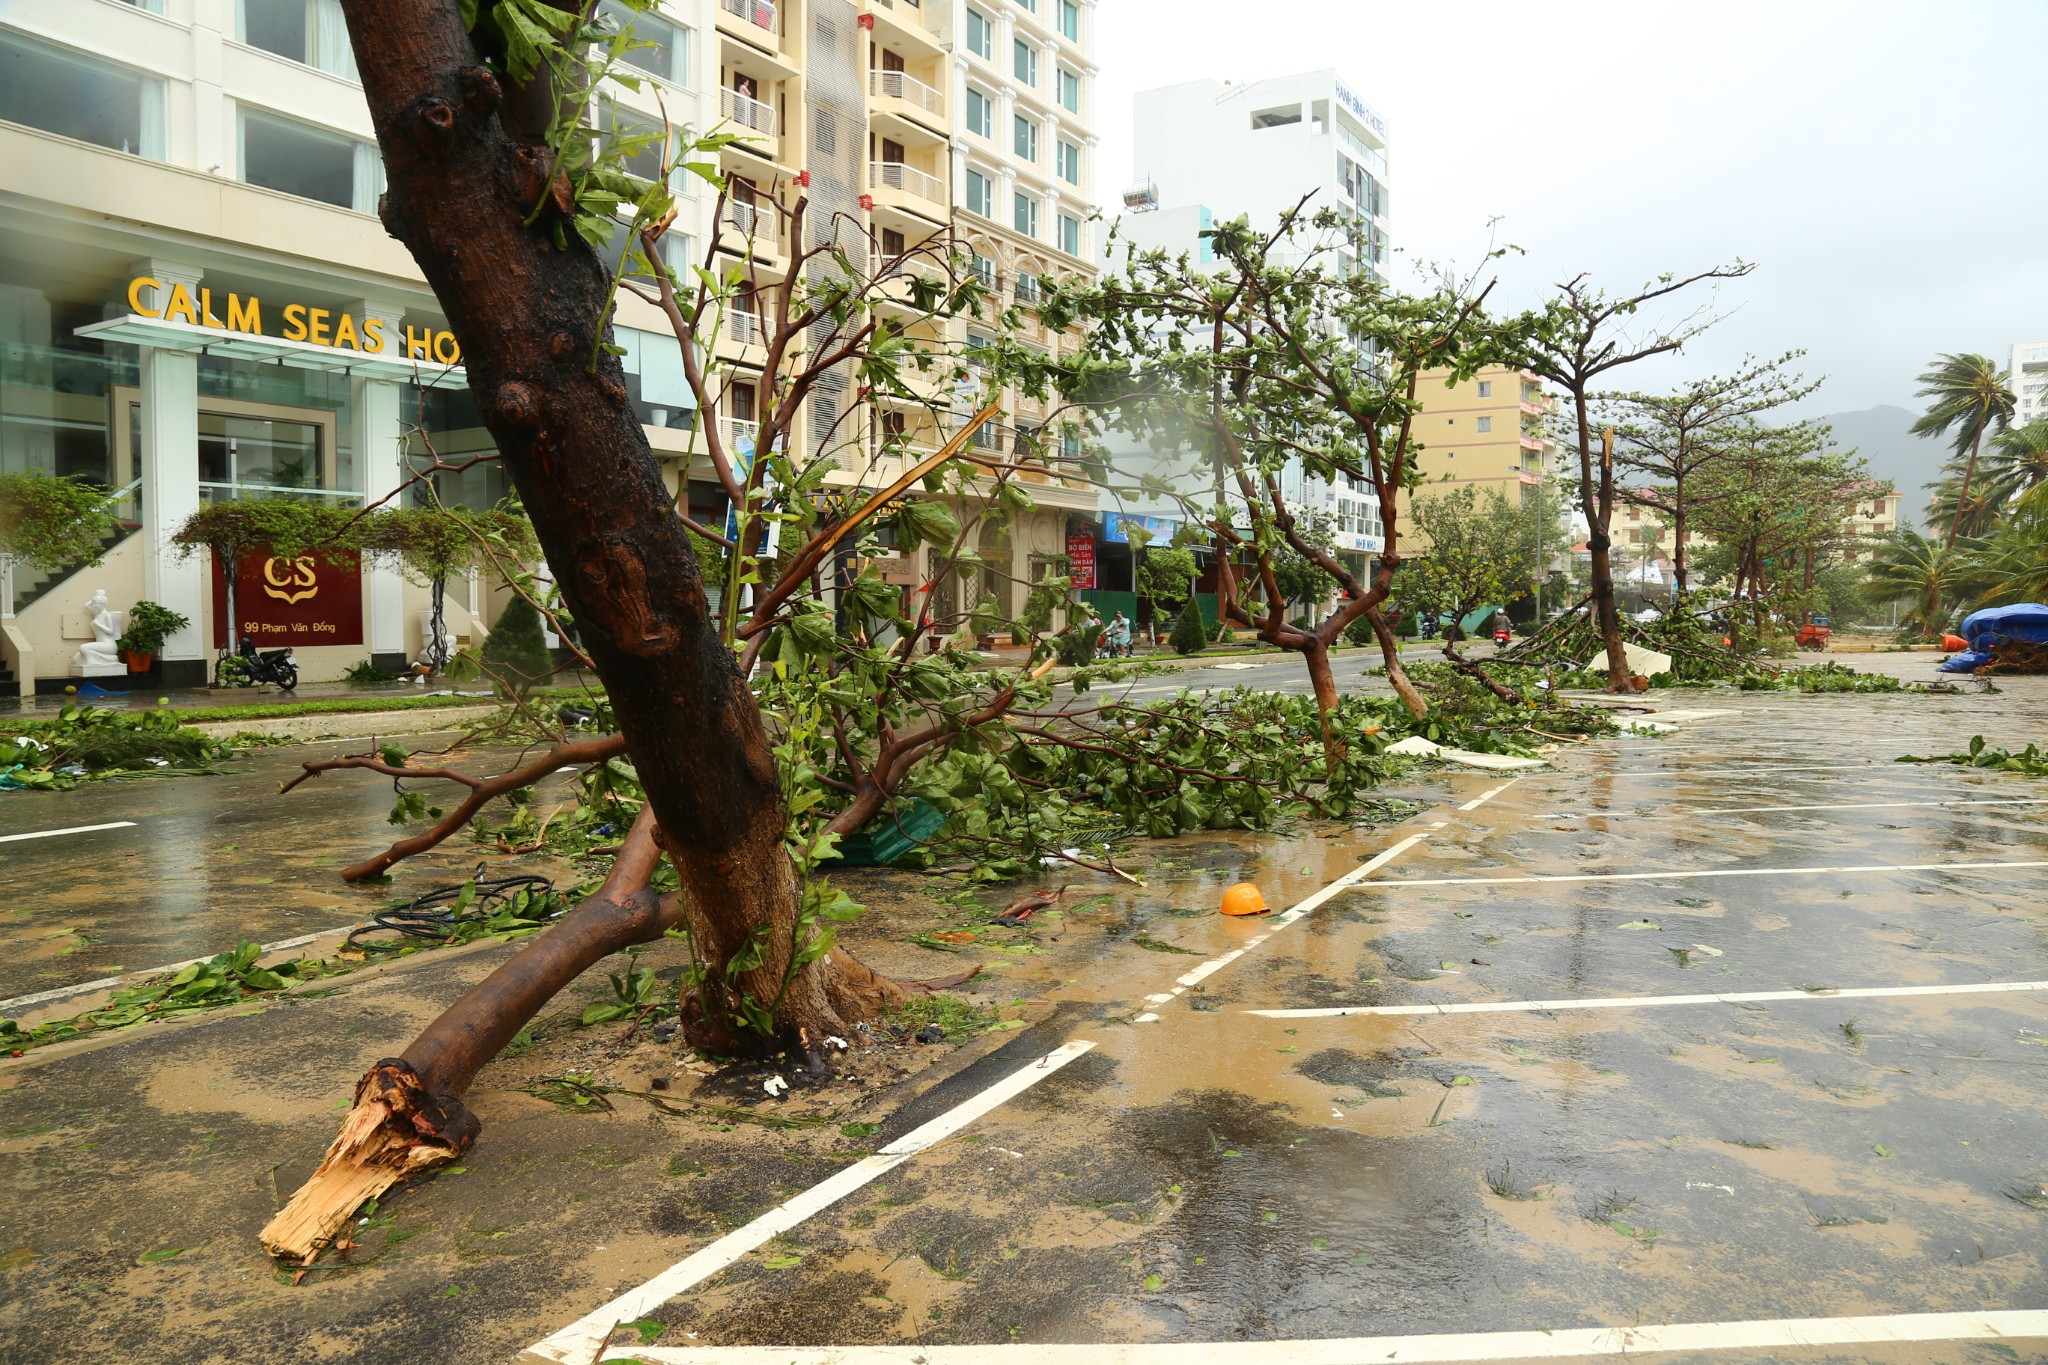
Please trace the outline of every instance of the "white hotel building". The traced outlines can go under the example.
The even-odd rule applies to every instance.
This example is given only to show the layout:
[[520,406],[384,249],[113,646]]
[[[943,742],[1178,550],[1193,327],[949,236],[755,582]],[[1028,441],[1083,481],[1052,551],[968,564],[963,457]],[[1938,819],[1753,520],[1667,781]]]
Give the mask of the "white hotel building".
[[[122,533],[100,564],[53,576],[18,564],[0,590],[0,694],[69,684],[72,655],[90,635],[81,606],[99,588],[118,612],[145,598],[177,610],[195,623],[168,642],[152,685],[200,684],[226,625],[216,621],[208,556],[180,557],[166,538],[203,500],[279,494],[356,504],[388,494],[429,442],[445,459],[489,450],[435,300],[409,257],[375,217],[382,167],[336,0],[0,0],[0,471],[39,470],[125,490]],[[292,641],[307,679],[330,678],[367,656],[391,666],[421,654],[426,590],[373,563],[322,578],[320,594],[341,626]],[[661,17],[635,25],[663,45],[633,55],[657,80],[671,119],[703,128],[716,122],[717,41],[702,41],[698,0],[665,0]],[[680,449],[692,419],[675,341],[652,312],[620,315],[631,390],[657,448]],[[447,500],[487,506],[504,492],[500,468],[486,463],[442,485]],[[491,603],[456,584],[448,595],[451,632],[479,635]],[[602,119],[614,125],[654,116],[653,88],[604,101]],[[701,240],[710,192],[699,182],[678,223],[677,250]]]

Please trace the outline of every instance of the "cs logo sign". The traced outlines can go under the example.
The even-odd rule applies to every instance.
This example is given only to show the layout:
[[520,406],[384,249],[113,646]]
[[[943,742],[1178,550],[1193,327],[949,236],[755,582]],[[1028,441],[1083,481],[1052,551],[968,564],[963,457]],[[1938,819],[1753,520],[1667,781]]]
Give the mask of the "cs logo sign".
[[308,555],[292,559],[273,557],[266,560],[263,571],[264,590],[267,595],[291,606],[317,596],[318,585],[314,559]]

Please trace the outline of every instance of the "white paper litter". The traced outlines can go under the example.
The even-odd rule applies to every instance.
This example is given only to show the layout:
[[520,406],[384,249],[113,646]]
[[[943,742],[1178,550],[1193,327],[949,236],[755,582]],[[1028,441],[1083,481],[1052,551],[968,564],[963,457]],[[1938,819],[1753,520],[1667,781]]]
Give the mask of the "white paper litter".
[[778,1075],[769,1078],[764,1084],[764,1091],[772,1097],[777,1096],[788,1091],[789,1087],[788,1082]]

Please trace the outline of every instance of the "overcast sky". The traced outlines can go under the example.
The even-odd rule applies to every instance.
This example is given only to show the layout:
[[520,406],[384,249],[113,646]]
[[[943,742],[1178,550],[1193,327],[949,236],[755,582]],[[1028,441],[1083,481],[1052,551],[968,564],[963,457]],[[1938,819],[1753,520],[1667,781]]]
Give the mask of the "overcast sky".
[[2048,338],[2048,129],[2041,117],[2048,0],[1830,0],[1496,3],[1491,0],[1099,0],[1097,198],[1114,205],[1131,176],[1131,97],[1135,91],[1202,77],[1242,81],[1335,65],[1389,123],[1393,242],[1410,258],[1477,262],[1494,230],[1529,255],[1500,265],[1501,297],[1516,308],[1538,303],[1547,284],[1582,269],[1623,290],[1667,269],[1688,271],[1741,257],[1759,268],[1720,293],[1730,317],[1673,362],[1628,371],[1627,387],[1650,387],[1730,367],[1744,355],[1805,347],[1808,372],[1830,377],[1807,411],[1841,411],[1889,403],[1918,409],[1914,378],[1937,351],[1981,351],[2003,362],[2013,341]]

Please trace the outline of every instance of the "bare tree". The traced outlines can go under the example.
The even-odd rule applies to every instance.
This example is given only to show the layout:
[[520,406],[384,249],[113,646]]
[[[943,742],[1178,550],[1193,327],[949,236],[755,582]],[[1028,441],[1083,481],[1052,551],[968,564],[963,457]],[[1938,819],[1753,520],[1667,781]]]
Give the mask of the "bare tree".
[[1596,447],[1593,407],[1603,377],[1626,365],[1678,349],[1719,320],[1703,306],[1672,324],[1631,331],[1638,312],[1701,282],[1746,277],[1755,267],[1739,262],[1679,278],[1668,274],[1625,297],[1611,297],[1581,274],[1557,286],[1556,296],[1542,309],[1527,316],[1522,365],[1564,389],[1572,400],[1580,509],[1588,523],[1592,598],[1597,626],[1608,656],[1609,691],[1632,691],[1611,567],[1612,519],[1617,499],[1613,431],[1603,433]]
[[1734,374],[1697,379],[1667,394],[1628,392],[1611,396],[1618,415],[1616,460],[1621,468],[1651,479],[1651,485],[1621,488],[1621,500],[1655,510],[1670,521],[1673,534],[1673,567],[1677,590],[1688,591],[1690,555],[1688,541],[1697,494],[1695,477],[1730,455],[1732,440],[1745,423],[1814,393],[1823,381],[1806,382],[1801,375],[1785,373],[1785,367],[1805,353],[1795,349],[1773,360],[1757,361],[1751,356]]

